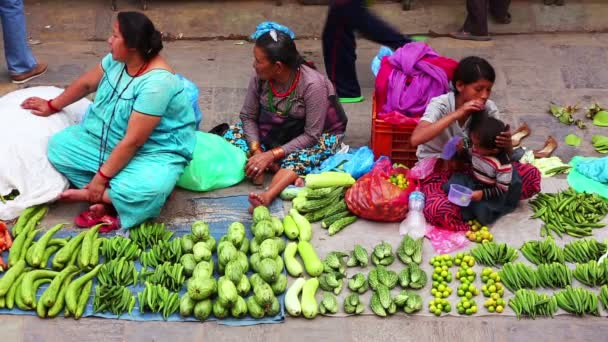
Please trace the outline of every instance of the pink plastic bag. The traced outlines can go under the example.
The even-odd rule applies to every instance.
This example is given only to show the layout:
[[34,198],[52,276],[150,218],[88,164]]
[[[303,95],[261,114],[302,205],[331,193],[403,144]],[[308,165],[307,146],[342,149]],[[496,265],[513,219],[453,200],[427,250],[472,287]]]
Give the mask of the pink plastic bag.
[[410,171],[410,177],[419,180],[424,179],[431,174],[434,170],[436,163],[438,159],[437,157],[429,157],[422,160],[419,160]]
[[430,241],[433,247],[437,253],[442,254],[447,254],[466,247],[471,243],[466,237],[464,232],[456,232],[445,229],[434,227],[427,232],[426,236]]

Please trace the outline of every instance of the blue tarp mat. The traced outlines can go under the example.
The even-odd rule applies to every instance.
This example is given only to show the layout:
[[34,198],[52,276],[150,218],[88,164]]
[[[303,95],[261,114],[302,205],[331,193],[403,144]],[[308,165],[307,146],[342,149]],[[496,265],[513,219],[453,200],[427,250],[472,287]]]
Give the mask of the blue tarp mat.
[[[250,229],[251,223],[251,216],[248,212],[249,203],[246,196],[231,196],[218,198],[199,198],[190,200],[197,218],[167,226],[167,229],[175,232],[174,237],[179,237],[189,233],[191,224],[197,220],[203,220],[209,224],[211,235],[219,242],[220,237],[225,235],[230,224],[235,221],[242,222],[247,228],[246,233],[248,238],[253,237]],[[162,314],[150,313],[140,314],[137,302],[131,314],[126,313],[119,317],[109,313],[93,313],[93,302],[94,290],[93,290],[83,317],[97,317],[138,321],[163,321]],[[212,316],[207,321],[216,321],[221,324],[239,326],[272,323],[281,323],[285,320],[284,294],[278,297],[281,304],[281,309],[279,315],[272,317],[265,317],[261,319],[255,319],[248,316],[239,319],[229,318],[219,320]],[[275,201],[269,208],[272,215],[283,218],[283,209],[280,201]],[[36,311],[22,311],[15,307],[14,310],[0,309],[0,314],[29,315],[36,315]],[[187,321],[200,322],[193,317],[183,318],[177,312],[169,317],[168,321]],[[70,229],[63,229],[57,233],[56,237],[74,236],[81,231]],[[137,300],[137,293],[143,291],[144,285],[139,283],[134,286],[129,286]],[[117,235],[127,235],[126,231],[118,231],[102,235],[108,238]],[[38,298],[49,285],[45,284],[39,290],[37,296]],[[135,263],[137,270],[142,269],[138,259]],[[5,261],[8,257],[8,252],[2,254]],[[186,292],[185,284],[179,297]],[[214,258],[217,266],[217,257],[215,253]],[[94,289],[97,282],[95,278]]]

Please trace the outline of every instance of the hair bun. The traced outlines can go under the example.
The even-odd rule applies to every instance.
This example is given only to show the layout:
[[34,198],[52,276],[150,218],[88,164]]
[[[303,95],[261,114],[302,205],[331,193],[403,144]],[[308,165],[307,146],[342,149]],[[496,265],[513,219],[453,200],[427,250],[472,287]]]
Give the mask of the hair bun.
[[149,40],[149,48],[146,52],[146,56],[150,59],[156,56],[163,48],[162,37],[161,33],[157,30],[154,30]]

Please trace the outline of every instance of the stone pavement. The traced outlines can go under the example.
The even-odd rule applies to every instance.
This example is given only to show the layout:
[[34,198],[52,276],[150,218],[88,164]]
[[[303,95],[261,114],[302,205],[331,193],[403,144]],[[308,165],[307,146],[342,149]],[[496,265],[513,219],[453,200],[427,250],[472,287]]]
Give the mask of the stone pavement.
[[[273,0],[225,0],[167,1],[149,0],[149,7],[146,12],[162,30],[170,36],[188,39],[206,39],[220,37],[248,37],[259,22],[273,20],[287,25],[300,37],[320,37],[327,10],[327,5],[303,6],[295,0],[283,0],[284,6],[275,6]],[[509,8],[513,18],[511,25],[501,25],[490,21],[490,32],[499,34],[512,33],[566,32],[606,32],[608,28],[608,8],[604,0],[566,0],[566,6],[544,6],[541,0],[514,0]],[[30,0],[25,0],[30,34],[38,39],[55,40],[60,35],[74,39],[105,39],[115,13],[110,10],[110,0],[98,1],[63,0],[59,3]],[[412,0],[412,11],[402,11],[399,1],[375,0],[372,10],[405,33],[426,33],[431,29],[440,32],[454,31],[462,26],[466,13],[465,0]],[[139,9],[139,0],[117,0],[118,10]]]
[[[0,316],[1,341],[115,341],[261,340],[306,340],[387,341],[408,339],[429,341],[448,340],[520,341],[525,340],[602,340],[608,332],[604,319],[565,317],[550,319],[517,321],[513,318],[495,316],[468,318],[395,317],[387,319],[378,319],[374,317],[326,318],[307,321],[300,319],[289,319],[283,324],[235,328],[213,324],[151,322],[147,323],[97,319],[83,319],[77,322],[63,319],[43,320],[28,316]],[[515,126],[524,121],[529,123],[534,133],[524,141],[526,146],[539,148],[548,134],[555,136],[561,144],[556,154],[567,160],[574,154],[595,155],[590,145],[590,136],[603,131],[595,126],[585,131],[560,124],[546,112],[550,101],[586,106],[594,101],[608,105],[607,34],[562,34],[504,35],[488,43],[463,42],[442,38],[429,40],[429,44],[442,54],[458,59],[468,55],[479,55],[489,59],[497,70],[497,80],[492,98],[497,102],[505,120]],[[167,43],[165,53],[176,69],[199,85],[201,93],[199,101],[204,114],[203,131],[217,124],[237,120],[248,79],[252,72],[251,44],[246,42],[213,40],[209,41],[180,41]],[[26,86],[45,85],[65,86],[78,75],[98,62],[108,52],[106,43],[71,38],[60,31],[55,39],[51,34],[42,36],[43,44],[34,46],[35,55],[51,64],[48,73]],[[367,101],[345,106],[350,119],[346,142],[354,146],[368,144],[370,135],[371,94],[374,82],[368,64],[379,47],[375,45],[361,40],[358,52],[358,73]],[[178,190],[163,210],[161,220],[165,222],[185,220],[197,216],[195,210],[186,204],[186,200],[200,195]],[[54,205],[44,225],[69,221],[82,208],[74,205]],[[319,40],[310,39],[297,41],[299,50],[323,70]],[[214,192],[208,195],[246,194],[255,188],[245,184]],[[562,143],[564,135],[573,132],[579,134],[584,141],[580,148],[574,149]],[[18,88],[13,85],[0,82],[0,95]],[[8,79],[2,59],[0,63],[0,80]],[[65,20],[65,25],[73,28],[77,20]],[[56,21],[52,12],[45,17]],[[65,1],[70,5],[79,6],[77,2]],[[44,23],[41,17],[36,25]]]

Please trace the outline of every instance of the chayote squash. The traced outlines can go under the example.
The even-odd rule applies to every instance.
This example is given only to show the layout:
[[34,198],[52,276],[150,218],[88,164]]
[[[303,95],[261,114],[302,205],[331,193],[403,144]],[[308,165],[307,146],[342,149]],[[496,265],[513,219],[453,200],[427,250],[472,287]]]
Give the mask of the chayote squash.
[[287,285],[287,278],[284,274],[280,274],[277,279],[275,283],[271,285],[274,294],[278,296],[279,295],[285,292]]
[[208,224],[202,221],[197,221],[192,224],[191,228],[193,241],[196,242],[207,240],[210,236],[210,232]]
[[263,280],[268,283],[274,283],[277,279],[277,278],[280,273],[281,272],[277,272],[277,264],[273,259],[267,258],[261,260],[259,264],[259,269],[258,273]]
[[222,302],[227,303],[231,306],[231,305],[235,303],[238,298],[238,293],[236,287],[233,282],[231,282],[228,278],[224,277],[220,277],[218,281],[218,297]]
[[263,206],[259,206],[253,209],[253,220],[254,224],[256,224],[261,221],[264,220],[270,220],[271,216],[269,211],[267,207]]
[[192,253],[192,250],[194,245],[194,241],[191,234],[187,234],[182,237],[180,243],[181,241],[182,254]]
[[249,270],[249,262],[247,257],[245,253],[240,251],[237,254],[237,256],[236,261],[240,264],[243,271],[243,273],[247,273]]
[[231,310],[231,315],[236,318],[241,318],[248,314],[248,307],[246,302],[243,298],[239,296],[233,306]]
[[266,258],[270,258],[273,259],[277,256],[279,255],[279,249],[274,239],[266,239],[260,244],[260,248],[259,252],[262,259]]
[[253,231],[255,241],[256,240],[260,243],[265,240],[268,239],[272,238],[275,236],[275,232],[271,221],[269,220],[264,220],[259,222],[255,225],[255,229]]
[[281,220],[275,217],[271,217],[272,226],[273,226],[275,234],[275,236],[279,237],[279,236],[283,235],[284,229],[283,224]]
[[220,250],[218,247],[218,261],[220,265],[225,266],[228,262],[236,259],[237,258],[237,254],[238,252],[236,248],[233,244],[229,242],[225,242]]
[[193,254],[184,254],[180,259],[180,263],[183,267],[183,271],[185,275],[190,276],[192,275],[195,268],[197,264],[196,262]]
[[181,297],[180,302],[180,315],[183,317],[187,317],[192,315],[196,302],[190,298],[187,294],[186,294]]
[[257,303],[263,307],[266,307],[272,304],[272,300],[275,298],[271,287],[266,283],[262,281],[262,282],[254,286],[254,297]]
[[187,291],[188,295],[192,300],[197,301],[203,300],[209,298],[215,294],[217,290],[217,281],[213,278],[203,278],[205,279],[197,278],[189,278],[187,285]]
[[249,293],[251,289],[251,285],[249,280],[246,275],[242,275],[241,279],[239,281],[236,285],[238,294],[241,296],[245,296]]
[[207,261],[211,260],[212,256],[212,253],[208,246],[205,242],[198,242],[194,245],[193,250],[194,259],[196,262],[203,261]]
[[225,275],[229,280],[235,284],[237,284],[240,280],[243,274],[244,274],[241,263],[237,260],[236,260],[229,261],[224,270]]
[[214,265],[215,264],[211,261],[199,261],[201,262],[197,263],[192,273],[192,277],[197,278],[209,278],[213,277]]
[[251,296],[246,300],[247,306],[248,311],[250,316],[257,319],[264,317],[265,313],[264,310],[261,305],[257,303],[257,302],[253,296]]
[[233,243],[234,246],[240,246],[243,241],[245,238],[245,227],[242,223],[238,222],[233,222],[229,227],[226,235],[228,240]]
[[261,259],[259,253],[253,253],[250,257],[249,261],[253,270],[256,272],[259,272],[259,266]]
[[195,304],[194,309],[194,317],[199,320],[203,321],[207,319],[211,313],[213,309],[213,305],[211,300],[210,299],[206,299]]
[[220,300],[218,298],[213,304],[213,313],[216,318],[221,319],[226,318],[229,314],[230,313],[229,309],[225,307],[222,305]]

